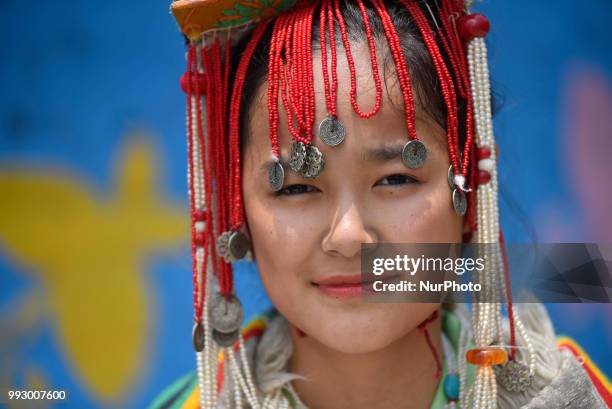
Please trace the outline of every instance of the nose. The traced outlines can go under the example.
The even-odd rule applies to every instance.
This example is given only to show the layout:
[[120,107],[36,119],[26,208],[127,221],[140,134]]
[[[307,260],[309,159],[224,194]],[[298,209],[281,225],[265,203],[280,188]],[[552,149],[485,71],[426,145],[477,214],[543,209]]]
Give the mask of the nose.
[[322,248],[324,252],[334,255],[340,255],[347,258],[352,258],[359,254],[362,243],[372,244],[377,242],[377,237],[373,230],[367,227],[368,223],[364,219],[363,215],[355,204],[350,204],[343,213],[340,209],[333,218],[330,229],[323,239],[322,244]]

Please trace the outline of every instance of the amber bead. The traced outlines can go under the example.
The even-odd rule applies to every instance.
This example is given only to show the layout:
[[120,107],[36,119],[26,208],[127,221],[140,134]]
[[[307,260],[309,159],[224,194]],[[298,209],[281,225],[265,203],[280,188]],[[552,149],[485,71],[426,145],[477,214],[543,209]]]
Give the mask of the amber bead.
[[466,360],[471,364],[481,366],[501,365],[508,361],[508,357],[506,352],[504,349],[495,347],[489,347],[487,348],[482,348],[472,349],[466,352]]

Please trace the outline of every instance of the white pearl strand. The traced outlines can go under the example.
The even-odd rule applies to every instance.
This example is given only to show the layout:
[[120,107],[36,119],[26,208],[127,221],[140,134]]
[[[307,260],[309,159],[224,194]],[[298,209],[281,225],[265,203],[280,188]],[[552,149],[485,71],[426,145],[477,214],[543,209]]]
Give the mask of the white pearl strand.
[[252,372],[249,366],[249,363],[247,357],[246,350],[244,342],[244,338],[241,334],[239,337],[239,351],[243,365],[243,369],[246,374],[247,387],[248,387],[252,396],[257,397],[258,391],[253,381]]
[[230,365],[229,368],[233,381],[240,385],[242,392],[246,398],[251,408],[255,409],[259,407],[256,396],[252,396],[240,369],[237,364],[235,355],[232,347],[224,348],[224,357],[228,360]]
[[464,358],[472,339],[471,328],[467,319],[461,314],[457,314],[461,323],[461,328],[459,337],[457,357],[462,357],[457,362],[460,383],[459,398],[459,402],[462,407],[464,407],[464,403],[467,402],[468,391],[467,384],[467,363]]
[[[499,302],[499,278],[503,269],[499,244],[499,221],[497,195],[496,151],[491,116],[490,86],[488,73],[486,45],[483,38],[473,38],[468,45],[468,58],[475,117],[477,146],[490,148],[491,156],[490,160],[478,164],[480,169],[490,171],[491,179],[489,183],[479,186],[477,193],[477,220],[478,226],[475,243],[484,245],[485,262],[487,266],[483,273],[484,302],[474,303],[473,327],[476,347],[487,347],[500,339],[501,306]],[[491,367],[482,366],[477,368],[473,390],[474,408],[483,409],[496,408],[497,400],[495,375]]]
[[[196,291],[198,299],[203,297],[203,306],[204,350],[196,354],[198,379],[200,395],[200,406],[204,409],[214,409],[217,405],[216,377],[217,369],[217,348],[211,337],[210,324],[206,313],[210,287],[212,283],[212,263],[209,257],[208,263],[204,267],[204,248],[199,246],[196,250],[197,287]],[[190,100],[192,117],[191,118],[192,127],[191,131],[192,157],[193,167],[190,171],[188,177],[193,179],[193,199],[196,210],[205,210],[205,204],[206,200],[204,186],[204,167],[205,159],[201,155],[200,139],[198,134],[200,127],[204,130],[206,129],[205,107],[206,101],[205,97],[201,95],[202,116],[198,119],[196,107],[197,103],[196,96],[192,96]],[[199,73],[204,73],[204,68],[202,62],[202,43],[196,45],[197,68]],[[198,232],[203,232],[206,227],[205,223],[199,222],[194,226]],[[200,295],[199,291],[203,280],[206,280],[205,293]],[[203,149],[206,155],[206,135],[201,135],[204,142]]]

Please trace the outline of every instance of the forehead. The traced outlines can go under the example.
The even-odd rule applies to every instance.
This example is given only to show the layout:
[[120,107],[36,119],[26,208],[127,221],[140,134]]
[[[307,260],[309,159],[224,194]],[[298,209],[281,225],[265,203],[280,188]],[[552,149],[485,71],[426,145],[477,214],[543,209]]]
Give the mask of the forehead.
[[[338,52],[337,70],[338,84],[336,103],[338,118],[346,130],[346,137],[343,143],[335,147],[328,146],[319,139],[318,126],[328,115],[324,86],[321,63],[321,53],[315,50],[313,54],[313,77],[315,100],[315,116],[313,127],[312,144],[318,147],[327,158],[331,158],[342,152],[343,160],[365,160],[371,157],[370,153],[376,149],[385,151],[390,155],[409,140],[407,130],[403,94],[395,73],[395,69],[392,59],[387,59],[387,50],[383,47],[377,47],[377,57],[382,84],[381,105],[377,114],[370,118],[364,119],[358,116],[353,109],[350,93],[351,79],[348,63],[344,52]],[[248,137],[247,150],[256,154],[263,165],[272,158],[267,102],[268,96],[268,82],[264,80],[255,93],[255,97],[248,113]],[[373,109],[376,99],[376,88],[372,73],[372,68],[367,43],[351,45],[355,62],[356,80],[356,101],[362,112],[368,112]],[[426,145],[429,152],[437,156],[448,156],[445,131],[417,103],[415,110],[417,135]],[[282,159],[288,158],[293,140],[288,129],[288,119],[279,95],[278,141]]]

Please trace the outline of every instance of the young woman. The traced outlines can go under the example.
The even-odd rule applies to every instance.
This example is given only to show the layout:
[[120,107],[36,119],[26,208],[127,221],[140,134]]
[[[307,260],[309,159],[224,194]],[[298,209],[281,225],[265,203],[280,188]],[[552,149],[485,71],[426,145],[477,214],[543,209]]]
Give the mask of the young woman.
[[[558,350],[546,312],[537,304],[518,312],[507,293],[502,240],[497,211],[496,147],[491,126],[491,108],[484,40],[490,25],[484,16],[470,13],[468,4],[460,0],[406,1],[363,0],[267,1],[179,0],[171,7],[189,42],[187,71],[180,82],[188,97],[189,170],[193,242],[195,327],[192,335],[199,369],[172,385],[152,407],[251,408],[498,408],[604,408],[605,388],[593,382],[573,354]],[[495,302],[474,303],[470,315],[464,307],[426,303],[369,303],[362,300],[361,244],[396,243],[458,243],[471,241],[493,245],[481,281]],[[234,292],[231,262],[252,257],[274,308],[242,328],[242,307]],[[508,319],[501,318],[501,304],[507,305]]]

